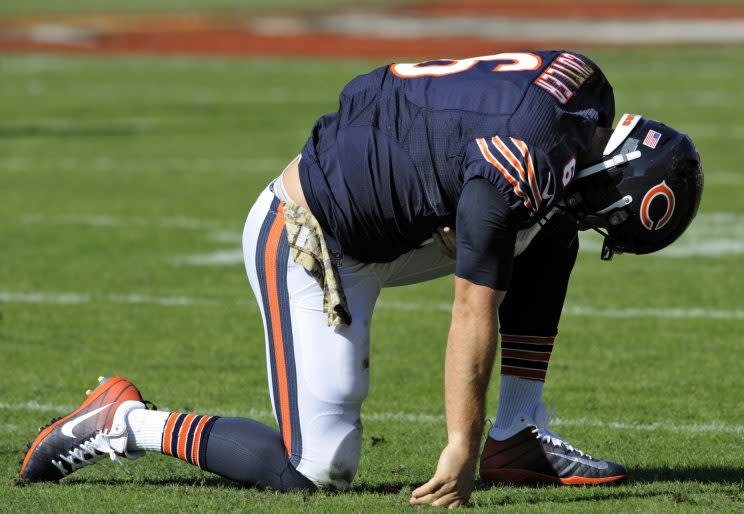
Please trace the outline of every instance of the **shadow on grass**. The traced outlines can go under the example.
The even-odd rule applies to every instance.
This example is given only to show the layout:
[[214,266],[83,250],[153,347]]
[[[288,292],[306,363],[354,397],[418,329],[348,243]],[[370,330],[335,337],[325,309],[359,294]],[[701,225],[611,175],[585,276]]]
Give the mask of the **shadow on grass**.
[[128,484],[132,485],[173,486],[198,487],[238,489],[244,489],[245,486],[233,481],[217,476],[208,476],[196,478],[178,476],[174,477],[152,478],[129,477],[123,476],[122,477],[100,478],[81,478],[63,481],[60,485],[82,485],[86,486],[90,485],[115,486]]
[[[668,467],[638,468],[629,470],[629,476],[625,481],[593,486],[523,485],[521,487],[495,486],[480,482],[475,489],[480,491],[491,490],[498,493],[493,496],[480,497],[474,500],[476,507],[495,507],[522,504],[534,504],[555,502],[568,503],[595,502],[634,499],[670,498],[677,504],[694,502],[685,491],[672,483],[685,483],[739,485],[744,484],[744,467],[734,467],[702,466],[676,469]],[[532,490],[525,495],[525,489]]]
[[[628,478],[624,481],[598,486],[586,487],[597,491],[604,490],[607,494],[600,494],[596,499],[606,499],[628,497],[627,491],[612,493],[616,486],[624,485],[628,486],[667,483],[672,482],[691,482],[715,484],[744,484],[744,467],[701,466],[683,468],[661,467],[638,468],[630,469]],[[198,478],[182,477],[148,478],[110,478],[106,479],[86,478],[67,480],[62,484],[79,485],[106,485],[113,486],[127,484],[133,484],[159,486],[177,486],[234,489],[242,489],[246,487],[236,482],[217,476],[207,476]],[[404,489],[412,489],[421,484],[399,480],[381,484],[354,484],[348,493],[364,493],[397,495]],[[506,489],[510,486],[494,486],[479,480],[475,489],[481,491],[496,488]],[[557,489],[565,486],[558,485],[532,484],[523,484],[518,487]],[[338,494],[332,491],[327,491],[323,494]],[[645,494],[666,494],[649,492]]]
[[626,483],[631,484],[669,482],[692,482],[725,484],[744,483],[744,467],[702,466],[697,467],[682,467],[678,468],[666,467],[635,468],[629,470],[629,476]]
[[[703,466],[693,467],[682,467],[676,468],[664,467],[632,468],[628,470],[628,477],[621,481],[598,485],[590,488],[610,488],[620,485],[634,485],[675,482],[691,482],[717,484],[739,484],[744,483],[744,467]],[[559,488],[564,486],[557,484],[520,484],[519,487],[540,488]],[[482,490],[496,487],[480,480],[476,485],[476,490]]]
[[[125,477],[99,478],[83,478],[66,480],[61,484],[78,485],[93,485],[114,486],[127,484],[161,486],[177,486],[234,489],[244,489],[248,487],[236,482],[217,476],[207,476],[199,478],[179,477],[147,478],[129,478]],[[383,484],[367,484],[353,485],[348,493],[398,494],[403,488],[410,488],[412,484],[400,481]],[[339,491],[327,490],[322,493],[331,495],[344,493]]]

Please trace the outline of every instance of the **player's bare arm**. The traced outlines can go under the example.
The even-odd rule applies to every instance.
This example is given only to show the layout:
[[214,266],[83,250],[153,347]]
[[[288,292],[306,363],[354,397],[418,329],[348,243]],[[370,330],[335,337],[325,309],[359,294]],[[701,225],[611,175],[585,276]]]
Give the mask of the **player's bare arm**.
[[480,448],[485,416],[485,396],[491,373],[498,338],[498,308],[505,293],[455,276],[454,297],[451,326],[449,331],[445,361],[445,402],[448,443],[442,452],[434,477],[412,492],[411,504],[452,507],[466,503],[472,490],[478,453]]
[[510,210],[503,196],[489,181],[474,177],[464,185],[457,209],[456,230],[438,227],[435,237],[444,252],[456,254],[454,298],[445,362],[445,403],[448,437],[448,443],[441,454],[434,478],[413,492],[411,502],[415,504],[429,504],[437,506],[456,506],[466,501],[472,489],[475,464],[483,429],[485,394],[488,384],[498,339],[498,311],[505,294],[511,275],[517,226],[517,219]]

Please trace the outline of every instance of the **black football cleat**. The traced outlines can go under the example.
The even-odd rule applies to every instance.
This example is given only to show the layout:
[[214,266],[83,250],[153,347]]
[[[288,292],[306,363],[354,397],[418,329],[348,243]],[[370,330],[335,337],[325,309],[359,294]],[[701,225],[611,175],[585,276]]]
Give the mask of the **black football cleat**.
[[87,398],[81,406],[66,416],[54,419],[47,425],[41,428],[39,434],[29,447],[21,463],[20,482],[39,482],[58,481],[80,468],[97,462],[107,455],[114,461],[120,457],[137,458],[140,454],[127,453],[126,448],[127,437],[126,416],[131,410],[146,407],[137,388],[129,380],[118,376],[108,379],[100,377],[98,386],[92,391],[87,392]]
[[581,485],[602,484],[623,480],[628,473],[623,465],[595,458],[575,448],[547,428],[550,416],[546,411],[545,405],[541,403],[536,410],[534,417],[519,416],[511,428],[504,431],[494,429],[490,431],[481,456],[480,475],[483,480],[495,484],[521,484],[519,483]]

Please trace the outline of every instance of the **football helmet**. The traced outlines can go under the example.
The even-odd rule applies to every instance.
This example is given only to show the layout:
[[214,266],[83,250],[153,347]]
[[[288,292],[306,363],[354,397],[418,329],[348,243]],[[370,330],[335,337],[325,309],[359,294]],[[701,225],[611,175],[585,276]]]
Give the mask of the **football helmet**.
[[624,114],[611,135],[603,153],[603,160],[577,172],[565,200],[566,209],[580,222],[593,228],[604,236],[601,258],[608,261],[616,253],[646,254],[660,250],[675,241],[687,228],[696,214],[703,190],[703,169],[701,159],[689,137],[659,122],[647,119],[637,114]]

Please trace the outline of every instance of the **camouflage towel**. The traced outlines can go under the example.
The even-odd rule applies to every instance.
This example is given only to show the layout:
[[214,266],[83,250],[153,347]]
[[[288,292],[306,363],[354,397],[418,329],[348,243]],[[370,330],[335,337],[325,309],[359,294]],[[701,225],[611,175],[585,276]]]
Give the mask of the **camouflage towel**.
[[333,257],[328,249],[322,229],[314,215],[302,207],[291,203],[285,203],[284,210],[286,230],[292,258],[298,264],[307,270],[315,279],[323,291],[323,308],[328,317],[328,326],[351,325],[351,318],[347,302]]

